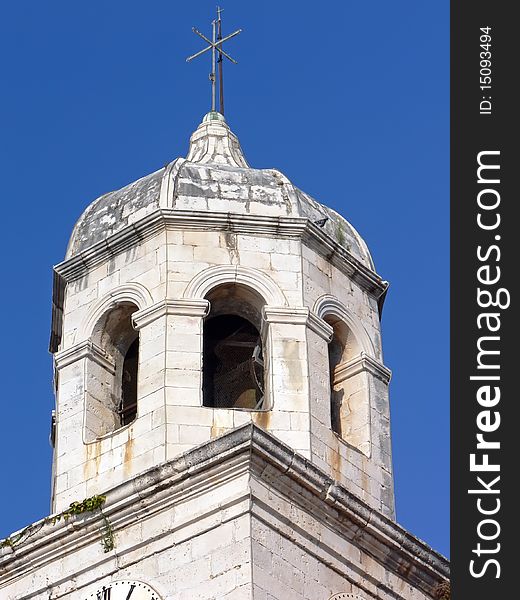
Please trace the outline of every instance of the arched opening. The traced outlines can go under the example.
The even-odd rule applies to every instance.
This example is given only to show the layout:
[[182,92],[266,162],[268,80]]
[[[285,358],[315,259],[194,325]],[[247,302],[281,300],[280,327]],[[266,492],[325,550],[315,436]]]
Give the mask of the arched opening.
[[344,440],[358,447],[359,438],[365,437],[368,420],[368,385],[365,373],[356,369],[351,368],[356,359],[361,355],[361,348],[351,329],[338,317],[330,315],[323,318],[333,327],[333,336],[328,348],[330,385],[331,421],[332,430]]
[[137,416],[137,396],[139,349],[139,336],[132,324],[132,314],[138,309],[134,304],[125,302],[119,304],[103,315],[94,328],[90,340],[102,350],[107,359],[106,363],[101,361],[89,360],[87,368],[86,395],[86,441],[92,441],[101,436],[114,431],[134,421]]
[[266,406],[266,385],[263,342],[261,309],[264,303],[260,296],[246,287],[234,284],[225,284],[211,291],[207,296],[211,306],[210,312],[204,323],[203,340],[203,405],[209,407],[254,410],[264,410]]

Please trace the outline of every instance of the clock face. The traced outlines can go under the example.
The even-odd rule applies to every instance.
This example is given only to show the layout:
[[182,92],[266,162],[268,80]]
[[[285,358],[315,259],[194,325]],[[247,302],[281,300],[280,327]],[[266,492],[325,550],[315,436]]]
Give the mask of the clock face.
[[85,600],[161,600],[160,596],[149,586],[143,582],[135,581],[122,580],[112,582],[102,587],[88,596]]

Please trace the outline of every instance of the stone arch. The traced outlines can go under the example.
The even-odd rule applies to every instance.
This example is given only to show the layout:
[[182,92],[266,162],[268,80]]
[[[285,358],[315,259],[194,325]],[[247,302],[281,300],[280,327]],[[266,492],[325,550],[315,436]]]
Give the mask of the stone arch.
[[114,308],[119,304],[128,303],[134,304],[139,311],[153,305],[153,299],[151,294],[145,286],[136,282],[130,282],[116,287],[95,303],[82,322],[77,332],[75,341],[78,343],[87,340],[92,336],[94,329],[104,315]]
[[[235,324],[242,335],[260,340],[250,348],[252,356],[237,358],[237,369],[244,367],[246,360],[252,359],[251,367],[252,379],[257,385],[254,399],[248,396],[255,386],[247,386],[248,377],[244,375],[243,385],[248,401],[242,396],[234,403],[228,398],[221,406],[229,408],[239,408],[251,410],[268,410],[271,405],[270,364],[269,324],[265,321],[264,310],[265,306],[282,307],[287,306],[287,301],[282,291],[272,279],[260,271],[240,266],[227,265],[207,268],[195,276],[184,290],[183,298],[193,300],[209,300],[210,310],[205,320],[203,330],[203,340],[205,360],[203,376],[208,377],[207,367],[212,364],[212,344],[218,344],[222,348],[227,344],[223,340],[219,340],[219,334],[228,335],[227,327],[233,328]],[[231,376],[234,371],[222,362],[217,368]],[[205,406],[215,406],[209,394],[203,401]],[[247,346],[248,340],[236,340],[238,345]],[[207,383],[203,386],[206,391],[215,388]],[[227,398],[226,392],[221,397]],[[225,358],[223,354],[219,360]],[[230,338],[229,344],[234,341]],[[250,324],[251,330],[247,331]]]
[[260,294],[268,306],[287,306],[287,301],[282,291],[276,283],[269,277],[260,271],[241,266],[225,265],[227,266],[216,266],[207,268],[196,275],[187,286],[184,292],[183,297],[187,299],[204,299],[212,289],[224,284],[235,283],[251,289]]
[[[139,353],[139,333],[135,329],[132,322],[132,316],[138,309],[136,303],[125,300],[108,305],[94,326],[90,336],[89,343],[92,350],[85,363],[85,373],[84,440],[88,443],[131,423],[137,418],[137,388]],[[95,354],[100,354],[104,360],[98,360]]]
[[328,295],[320,297],[315,306],[316,313],[332,327],[333,334],[328,346],[328,361],[330,388],[330,398],[331,428],[339,437],[368,456],[370,452],[370,381],[366,366],[366,357],[374,354],[372,344],[364,328],[346,307],[333,296]]
[[209,301],[210,309],[203,323],[203,405],[212,408],[239,409],[256,411],[265,410],[269,405],[269,393],[265,375],[269,361],[267,357],[267,333],[268,327],[264,320],[263,308],[266,304],[265,298],[253,288],[235,281],[223,283],[211,288],[206,294],[205,299]]
[[374,346],[365,328],[360,322],[358,317],[353,314],[351,310],[346,307],[342,302],[332,295],[322,295],[315,303],[313,311],[317,316],[325,320],[326,316],[332,316],[344,322],[351,331],[353,335],[356,339],[360,346],[360,350],[372,358],[376,358]]
[[84,409],[84,442],[89,443],[130,423],[137,417],[137,385],[139,354],[139,334],[133,326],[132,315],[136,312],[152,305],[153,299],[148,289],[140,283],[132,282],[116,287],[95,303],[79,327],[77,334],[79,344],[88,343],[90,350],[86,361],[84,375],[85,404]]

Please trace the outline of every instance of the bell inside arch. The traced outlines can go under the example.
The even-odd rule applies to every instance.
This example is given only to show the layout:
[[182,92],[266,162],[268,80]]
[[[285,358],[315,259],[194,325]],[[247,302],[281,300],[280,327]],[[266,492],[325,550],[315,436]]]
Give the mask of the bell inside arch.
[[204,405],[219,408],[240,408],[254,410],[261,410],[264,402],[264,367],[260,334],[254,325],[245,318],[235,315],[219,315],[207,321],[204,330]]

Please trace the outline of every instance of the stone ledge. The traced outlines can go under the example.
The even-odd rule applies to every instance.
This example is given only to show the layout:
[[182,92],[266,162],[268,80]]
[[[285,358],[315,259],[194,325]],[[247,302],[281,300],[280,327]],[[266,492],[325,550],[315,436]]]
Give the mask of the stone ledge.
[[76,345],[70,348],[54,354],[54,361],[55,367],[58,371],[84,358],[88,358],[98,364],[111,374],[115,375],[115,364],[105,351],[91,341],[87,340]]
[[136,312],[132,316],[132,318],[136,331],[152,323],[156,320],[167,315],[171,315],[192,316],[201,318],[207,315],[209,311],[209,302],[206,300],[192,299],[177,299],[173,300],[164,300],[156,303],[151,306]]
[[365,352],[361,352],[361,354],[346,362],[336,367],[335,376],[337,383],[341,383],[346,379],[362,372],[368,372],[388,385],[390,381],[392,373],[385,365],[369,356]]
[[291,217],[247,215],[206,211],[191,211],[161,208],[157,210],[87,249],[55,266],[55,271],[68,282],[75,280],[108,258],[165,229],[188,231],[227,231],[252,235],[299,239],[307,243],[321,255],[354,279],[362,288],[379,298],[386,289],[386,285],[378,275],[314,224],[304,217]]
[[293,324],[296,325],[306,325],[307,323],[309,310],[305,306],[304,308],[298,307],[282,307],[264,306],[263,310],[264,318],[267,323]]
[[263,310],[265,321],[269,323],[274,323],[300,325],[305,325],[327,342],[331,341],[333,334],[333,329],[329,324],[306,307],[279,307],[265,306]]
[[[401,527],[370,507],[328,476],[323,471],[270,434],[252,424],[247,424],[193,449],[168,462],[155,467],[108,491],[103,513],[116,523],[116,532],[137,519],[149,516],[151,511],[160,512],[167,505],[178,502],[194,492],[211,494],[211,488],[219,481],[245,471],[261,476],[258,465],[263,469],[268,465],[277,476],[270,478],[270,484],[283,493],[284,485],[282,480],[288,480],[310,492],[315,515],[335,522],[341,534],[410,584],[432,595],[433,585],[449,577],[449,564],[447,560]],[[31,570],[98,538],[103,515],[93,514],[85,517],[51,525],[42,523],[41,529],[31,537],[14,548],[3,548],[0,552],[0,585]],[[355,538],[351,538],[353,526],[356,531]],[[250,502],[256,502],[253,494]]]

